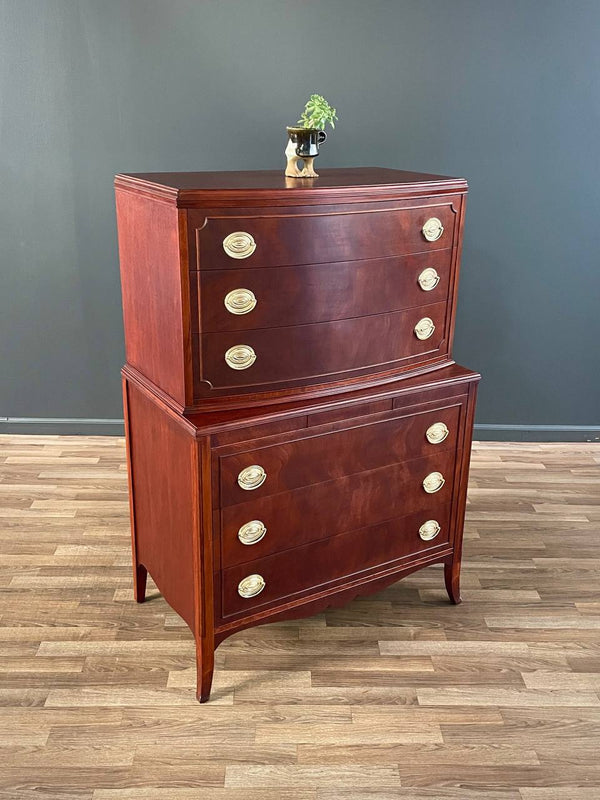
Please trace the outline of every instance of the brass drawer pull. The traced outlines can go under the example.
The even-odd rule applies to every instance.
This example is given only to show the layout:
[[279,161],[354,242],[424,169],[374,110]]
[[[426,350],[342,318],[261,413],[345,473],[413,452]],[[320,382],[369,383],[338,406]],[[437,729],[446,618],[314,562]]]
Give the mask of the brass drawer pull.
[[245,490],[253,490],[258,488],[266,481],[267,474],[261,465],[252,465],[241,470],[238,476],[237,481],[240,487]]
[[265,587],[266,583],[263,577],[259,574],[252,574],[241,580],[238,585],[238,592],[241,597],[246,598],[251,598],[256,596],[262,592]]
[[225,354],[225,360],[229,367],[235,370],[243,370],[249,368],[256,360],[256,354],[253,348],[248,345],[242,344],[240,345],[236,345],[228,349]]
[[267,529],[263,522],[259,520],[252,520],[241,526],[238,532],[238,538],[241,543],[245,545],[253,545],[261,541],[264,537],[266,535]]
[[441,221],[436,217],[432,217],[425,222],[422,228],[422,232],[425,239],[430,242],[437,241],[442,236],[444,229]]
[[442,422],[436,422],[429,427],[426,432],[426,437],[429,442],[433,444],[440,444],[447,438],[450,432],[447,426]]
[[228,312],[235,315],[243,315],[248,313],[254,309],[257,303],[256,297],[251,290],[243,288],[239,288],[231,291],[224,297],[224,304]]
[[428,317],[425,317],[418,321],[414,328],[414,332],[416,336],[419,340],[425,340],[431,337],[435,330],[435,325],[432,319]]
[[428,267],[420,273],[417,279],[421,289],[424,291],[431,291],[436,288],[440,281],[440,277],[434,267]]
[[256,248],[256,243],[252,235],[243,231],[236,231],[227,235],[223,241],[223,247],[227,255],[235,259],[244,259],[252,255]]
[[434,539],[440,533],[441,527],[436,520],[431,519],[422,524],[419,529],[419,534],[420,538],[424,541],[429,541]]
[[427,475],[423,480],[422,485],[425,492],[432,494],[440,490],[445,485],[445,479],[441,472],[436,471]]

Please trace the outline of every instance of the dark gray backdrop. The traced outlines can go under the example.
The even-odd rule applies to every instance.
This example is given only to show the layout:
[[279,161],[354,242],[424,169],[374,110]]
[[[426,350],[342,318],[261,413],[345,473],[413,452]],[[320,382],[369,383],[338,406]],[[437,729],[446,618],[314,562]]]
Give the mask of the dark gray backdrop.
[[[470,185],[455,351],[457,360],[484,373],[478,413],[479,435],[500,438],[585,438],[599,435],[600,380],[599,253],[600,2],[594,0],[229,0],[0,0],[0,100],[1,418],[2,430],[66,432],[111,432],[122,415],[119,378],[123,349],[112,181],[115,172],[255,168],[283,168],[284,125],[295,122],[309,92],[321,92],[339,109],[340,123],[321,154],[320,166],[376,165],[466,176]],[[254,131],[250,149],[240,129]],[[60,420],[42,426],[31,418]]]

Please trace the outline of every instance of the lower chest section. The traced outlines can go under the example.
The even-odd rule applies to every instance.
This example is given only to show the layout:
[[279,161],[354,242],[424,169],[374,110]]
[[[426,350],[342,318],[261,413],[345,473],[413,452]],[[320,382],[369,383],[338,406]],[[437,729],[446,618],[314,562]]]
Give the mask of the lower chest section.
[[221,445],[217,436],[211,453],[212,541],[215,625],[233,625],[255,616],[264,616],[321,597],[444,558],[460,541],[466,494],[466,478],[471,438],[471,403],[468,388],[432,392],[412,399],[394,398],[302,417],[296,430],[268,435]]

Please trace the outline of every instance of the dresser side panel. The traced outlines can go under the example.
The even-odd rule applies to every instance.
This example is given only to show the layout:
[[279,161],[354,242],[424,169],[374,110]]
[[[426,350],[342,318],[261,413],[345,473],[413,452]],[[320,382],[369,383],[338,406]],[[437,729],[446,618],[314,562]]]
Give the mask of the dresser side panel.
[[195,630],[195,568],[194,537],[199,537],[197,503],[199,479],[195,437],[128,380],[127,385],[127,404],[130,464],[130,479],[133,497],[132,516],[135,522],[134,534],[138,562],[146,567],[169,605]]
[[127,362],[167,393],[182,407],[186,404],[186,382],[191,387],[191,346],[188,278],[187,269],[181,269],[180,246],[180,214],[176,208],[143,196],[117,190],[116,201],[124,324]]
[[455,536],[453,543],[456,558],[459,564],[462,558],[463,536],[466,513],[468,485],[470,470],[474,423],[479,380],[475,379],[470,383],[467,403],[465,411],[464,433],[461,445],[462,455],[459,466],[460,471],[456,477],[456,488],[455,517],[454,521],[455,529]]

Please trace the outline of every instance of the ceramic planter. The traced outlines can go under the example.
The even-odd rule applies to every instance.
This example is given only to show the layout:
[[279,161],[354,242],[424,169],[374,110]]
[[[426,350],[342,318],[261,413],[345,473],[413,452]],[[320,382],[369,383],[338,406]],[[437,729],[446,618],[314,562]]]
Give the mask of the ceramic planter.
[[[313,166],[313,159],[319,155],[319,146],[326,141],[327,135],[325,131],[315,128],[287,127],[288,137],[288,144],[285,151],[287,162],[285,175],[289,177],[318,177]],[[303,169],[299,168],[298,163],[301,159],[304,164]]]

